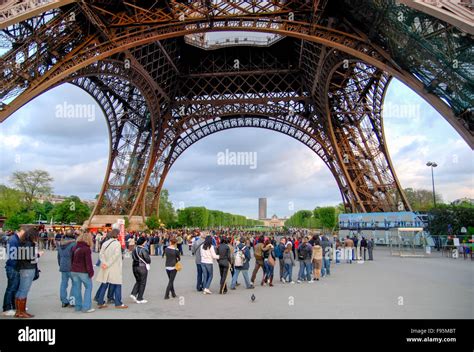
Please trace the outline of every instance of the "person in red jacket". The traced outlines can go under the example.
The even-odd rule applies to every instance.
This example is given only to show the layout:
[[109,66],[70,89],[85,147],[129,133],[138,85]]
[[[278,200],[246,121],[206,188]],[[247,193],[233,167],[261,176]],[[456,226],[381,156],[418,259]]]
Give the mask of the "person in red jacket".
[[[96,311],[92,307],[92,278],[94,274],[91,253],[91,248],[93,243],[91,234],[87,232],[78,237],[76,246],[73,247],[72,252],[72,256],[71,275],[73,283],[72,291],[73,293],[75,310],[90,313]],[[82,284],[85,287],[84,296],[82,296]]]

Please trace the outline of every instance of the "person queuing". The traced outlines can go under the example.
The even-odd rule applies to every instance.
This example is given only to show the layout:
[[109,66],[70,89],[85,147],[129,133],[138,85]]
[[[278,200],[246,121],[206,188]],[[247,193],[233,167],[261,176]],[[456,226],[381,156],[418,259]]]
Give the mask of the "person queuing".
[[[69,230],[61,240],[57,248],[57,259],[59,267],[59,271],[61,272],[60,295],[60,298],[63,308],[70,306],[70,301],[69,299],[72,295],[71,261],[73,247],[76,245],[75,235],[73,231]],[[70,280],[71,282],[70,294],[68,296],[67,289],[68,291],[69,282]]]
[[26,311],[27,298],[33,281],[39,278],[39,271],[37,263],[37,259],[42,255],[42,252],[37,252],[38,231],[32,227],[26,230],[24,236],[20,239],[19,248],[20,253],[22,253],[21,257],[16,262],[20,280],[19,283],[18,289],[15,296],[16,318],[33,318],[34,316]]
[[29,228],[22,226],[18,232],[11,235],[7,243],[9,249],[7,253],[8,258],[6,262],[5,268],[7,279],[7,284],[4,295],[3,306],[3,316],[14,316],[16,312],[15,299],[18,289],[20,281],[20,275],[19,271],[17,267],[17,258],[18,248],[25,235],[26,231]]
[[[95,311],[92,307],[92,285],[93,287],[92,279],[94,275],[94,271],[92,261],[92,253],[91,248],[93,248],[93,244],[92,235],[86,231],[77,238],[77,242],[71,251],[71,278],[73,283],[72,288],[72,292],[74,299],[74,307],[77,312],[81,311],[87,313],[91,313]],[[82,296],[82,286],[84,286],[84,293]]]
[[220,274],[220,287],[219,294],[225,294],[228,292],[227,287],[227,279],[232,263],[232,253],[229,245],[229,241],[225,236],[220,242],[220,244],[217,250],[218,257],[219,257],[218,261]]
[[312,249],[312,258],[313,274],[313,278],[317,281],[319,281],[321,274],[322,265],[323,259],[323,249],[320,243],[319,237],[316,237],[313,242]]
[[191,247],[191,252],[195,257],[195,261],[197,272],[197,276],[196,289],[199,293],[203,291],[203,272],[201,262],[201,248],[204,243],[206,235],[204,232],[194,240]]
[[264,264],[264,276],[262,280],[261,285],[263,286],[267,284],[271,287],[273,287],[273,281],[275,261],[275,256],[273,251],[274,247],[270,240],[266,239],[264,243],[264,247],[262,248]]
[[176,238],[171,238],[168,246],[166,247],[165,252],[166,259],[165,266],[167,275],[169,279],[167,287],[165,293],[165,299],[170,299],[169,295],[171,292],[172,297],[175,298],[177,297],[174,287],[174,283],[180,263],[181,258],[179,250],[177,248],[177,242]]
[[320,242],[323,251],[322,270],[322,277],[331,275],[330,274],[330,270],[332,249],[332,245],[327,236],[323,235]]
[[284,273],[284,277],[282,280],[283,283],[288,283],[293,284],[295,283],[292,278],[292,271],[294,266],[296,265],[291,242],[287,242],[283,254],[283,259],[285,268]]
[[281,237],[280,242],[276,245],[274,250],[275,256],[278,260],[279,264],[279,268],[280,272],[279,271],[280,277],[280,281],[283,282],[283,279],[285,275],[285,266],[283,258],[283,254],[286,247],[286,237]]
[[204,294],[213,294],[210,290],[210,286],[212,281],[213,275],[213,264],[214,260],[218,260],[219,258],[215,251],[214,247],[212,243],[212,236],[207,236],[200,250],[201,254],[201,262],[203,274],[203,280],[204,284],[203,291]]
[[255,285],[256,275],[261,267],[264,272],[264,268],[263,251],[262,252],[263,246],[264,238],[265,237],[261,236],[257,239],[257,243],[254,247],[255,265],[252,275],[251,280],[252,285]]
[[[122,295],[121,291],[122,287],[122,249],[120,243],[117,239],[120,232],[118,229],[113,229],[110,233],[110,238],[103,243],[99,256],[100,260],[100,268],[96,280],[101,283],[105,284],[109,284],[109,290],[112,290],[114,297],[115,308],[120,309],[125,309],[129,307],[122,303]],[[99,309],[107,308],[107,305],[104,301],[105,291],[107,287],[100,285],[97,297]]]
[[344,254],[346,259],[346,263],[348,263],[352,264],[353,252],[354,247],[354,243],[352,239],[351,239],[348,235],[344,241]]
[[312,246],[308,242],[308,238],[303,236],[302,242],[298,248],[298,260],[300,264],[297,283],[301,283],[306,280],[307,282],[312,283],[311,275],[312,269],[312,259],[311,261],[312,253]]
[[360,242],[360,248],[362,252],[360,256],[363,257],[364,262],[366,260],[367,248],[367,241],[365,237],[363,235],[362,238]]
[[148,303],[143,297],[145,290],[147,282],[148,271],[151,263],[151,260],[149,252],[145,246],[146,241],[146,237],[141,237],[136,241],[136,246],[132,252],[132,270],[136,281],[133,288],[130,296],[136,303],[141,304]]
[[367,260],[372,261],[373,261],[373,250],[375,245],[374,242],[373,238],[370,238],[367,242],[367,247],[369,259]]
[[242,273],[247,289],[253,289],[254,285],[250,283],[248,272],[250,265],[251,254],[250,253],[250,240],[246,240],[243,238],[241,238],[234,248],[234,272],[232,278],[231,286],[231,290],[235,290],[237,283],[239,274]]

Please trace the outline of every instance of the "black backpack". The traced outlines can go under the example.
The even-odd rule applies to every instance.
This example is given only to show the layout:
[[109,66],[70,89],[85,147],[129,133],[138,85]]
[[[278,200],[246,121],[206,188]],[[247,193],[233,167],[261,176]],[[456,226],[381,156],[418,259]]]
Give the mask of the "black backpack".
[[300,260],[304,260],[306,255],[307,250],[306,246],[307,248],[306,244],[304,245],[300,245],[298,249],[298,259]]

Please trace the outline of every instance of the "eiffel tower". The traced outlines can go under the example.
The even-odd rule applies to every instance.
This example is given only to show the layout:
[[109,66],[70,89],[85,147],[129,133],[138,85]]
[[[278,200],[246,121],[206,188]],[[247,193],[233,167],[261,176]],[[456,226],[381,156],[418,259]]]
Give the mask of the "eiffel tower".
[[382,108],[386,91],[392,78],[398,79],[422,97],[448,121],[470,146],[474,149],[473,87],[474,65],[473,29],[474,13],[471,1],[372,0],[254,1],[49,0],[14,1],[4,0],[0,2],[0,42],[1,48],[0,122],[44,92],[65,83],[73,84],[89,93],[102,109],[107,121],[110,139],[109,159],[103,184],[90,221],[120,216],[143,219],[158,212],[162,186],[171,167],[184,151],[202,138],[227,129],[248,127],[268,129],[293,137],[307,146],[323,160],[335,178],[346,210],[352,212],[411,210],[394,170],[384,135]]

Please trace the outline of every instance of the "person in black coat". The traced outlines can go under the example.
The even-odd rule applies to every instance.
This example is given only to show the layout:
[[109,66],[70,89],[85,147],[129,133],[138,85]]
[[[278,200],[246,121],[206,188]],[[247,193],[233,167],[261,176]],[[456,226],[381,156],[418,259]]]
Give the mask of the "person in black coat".
[[24,236],[20,239],[20,244],[18,248],[18,258],[16,262],[16,268],[19,272],[20,276],[20,281],[18,289],[15,296],[16,318],[31,318],[35,316],[26,312],[27,297],[33,281],[38,278],[39,272],[37,266],[37,259],[42,253],[37,251],[38,231],[34,228],[28,228],[25,232]]
[[367,244],[367,239],[366,241],[365,237],[362,237],[361,243],[360,248],[361,246],[361,250],[363,253],[363,258],[364,262],[366,260]]
[[218,262],[219,266],[221,280],[220,281],[220,294],[226,294],[228,290],[227,289],[227,277],[231,266],[232,260],[232,254],[230,248],[228,244],[229,242],[227,237],[223,237],[217,251],[217,253],[219,256]]
[[132,252],[132,268],[136,281],[131,293],[131,298],[137,303],[142,304],[147,302],[143,297],[146,286],[148,273],[148,269],[151,262],[149,251],[145,247],[146,239],[145,237],[141,237],[137,240],[135,249]]

